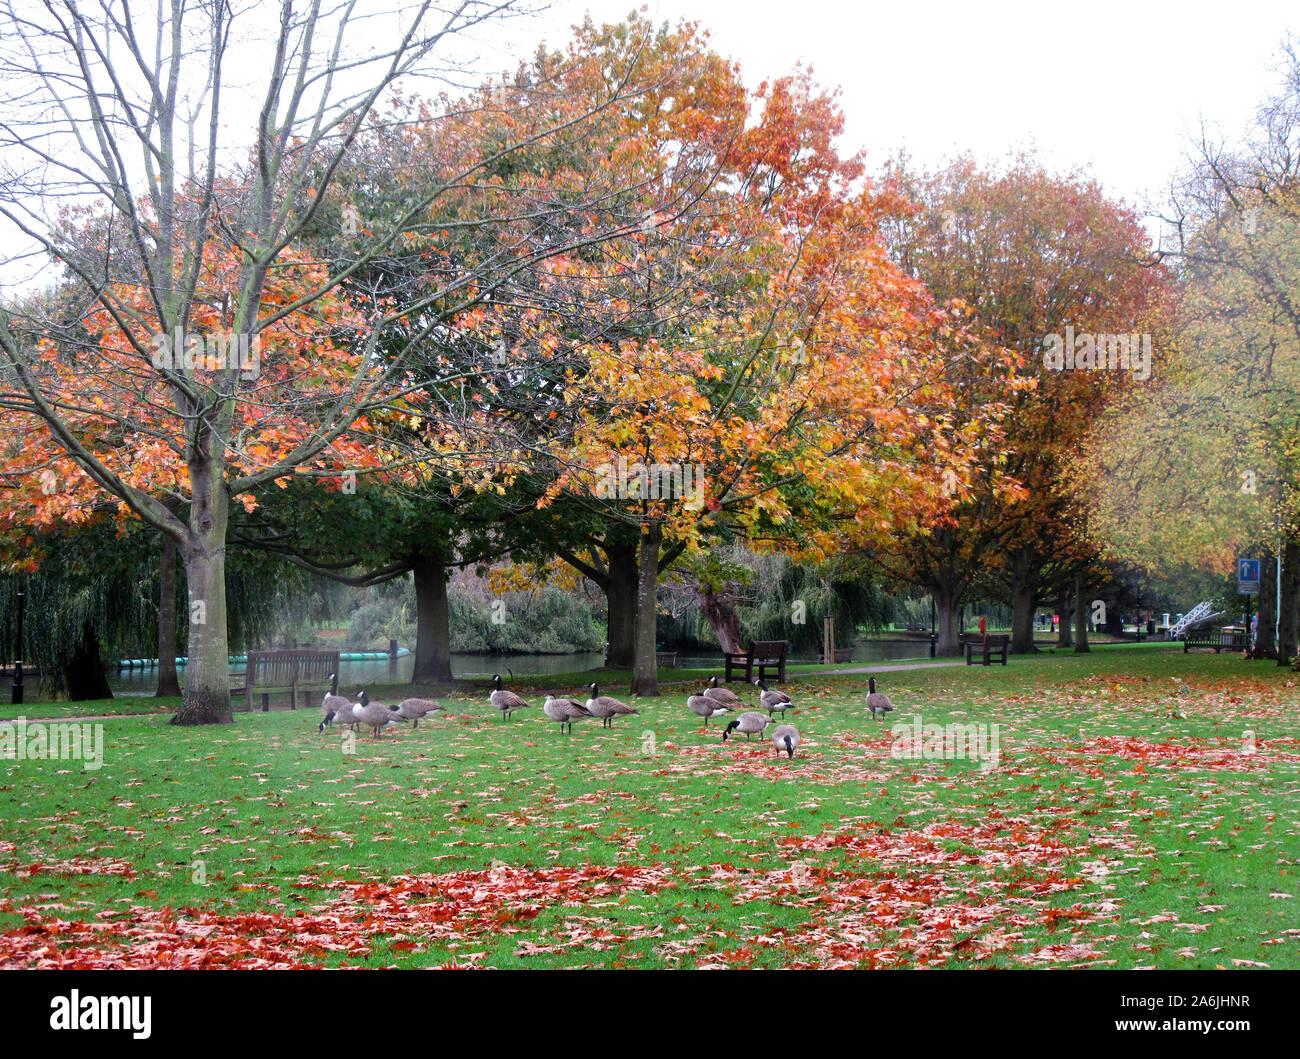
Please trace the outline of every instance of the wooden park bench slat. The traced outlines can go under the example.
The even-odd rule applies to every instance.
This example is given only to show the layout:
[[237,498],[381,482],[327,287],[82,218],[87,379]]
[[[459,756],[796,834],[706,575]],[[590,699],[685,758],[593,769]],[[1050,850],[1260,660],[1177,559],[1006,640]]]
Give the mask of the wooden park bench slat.
[[995,657],[999,659],[1002,665],[1007,665],[1010,634],[990,634],[986,636],[976,633],[962,633],[961,638],[967,665],[972,665],[978,656],[982,665],[989,666]]
[[[750,684],[756,679],[764,680],[774,676],[779,684],[786,681],[786,666],[789,640],[774,641],[753,641],[746,653],[724,653],[725,669],[725,683],[741,678]],[[733,677],[733,672],[740,674]]]
[[1213,649],[1217,655],[1221,650],[1242,651],[1249,649],[1249,635],[1246,630],[1231,630],[1226,632],[1218,628],[1189,630],[1184,637],[1184,654],[1193,648]]
[[[324,691],[330,688],[330,676],[339,673],[340,651],[323,652],[302,650],[283,650],[279,651],[249,651],[247,658],[247,666],[242,686],[231,686],[232,697],[242,694],[245,701],[244,712],[251,712],[253,695],[260,693],[263,713],[269,711],[269,696],[271,692],[287,691],[291,693],[290,707],[297,709],[299,692],[304,693],[304,705],[308,704],[306,697],[312,691]],[[239,674],[234,674],[231,681],[239,681]]]

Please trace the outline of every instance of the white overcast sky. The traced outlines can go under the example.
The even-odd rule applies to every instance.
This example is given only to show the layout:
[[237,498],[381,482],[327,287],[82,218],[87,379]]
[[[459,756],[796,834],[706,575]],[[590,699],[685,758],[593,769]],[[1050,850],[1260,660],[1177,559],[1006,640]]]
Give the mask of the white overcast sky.
[[[833,0],[652,0],[647,6],[656,22],[690,18],[711,31],[714,49],[740,62],[749,83],[787,72],[800,62],[811,66],[820,83],[842,88],[846,125],[843,148],[866,148],[871,169],[901,147],[926,166],[967,150],[984,161],[1002,159],[1015,147],[1033,147],[1052,168],[1087,167],[1110,193],[1140,208],[1149,197],[1161,200],[1170,175],[1179,168],[1202,121],[1231,137],[1237,137],[1278,84],[1274,68],[1287,31],[1300,38],[1300,2],[1271,0],[1184,0],[1099,0],[1087,3],[926,0],[846,3]],[[557,0],[527,25],[515,23],[500,38],[502,70],[540,38],[558,47],[588,10],[596,22],[615,22],[639,5],[629,0]]]

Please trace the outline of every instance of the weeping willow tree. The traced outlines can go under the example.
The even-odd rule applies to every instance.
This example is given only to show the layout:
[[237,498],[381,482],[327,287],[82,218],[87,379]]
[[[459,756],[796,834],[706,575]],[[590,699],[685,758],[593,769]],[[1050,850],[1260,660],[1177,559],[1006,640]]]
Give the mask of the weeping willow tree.
[[722,644],[721,630],[738,646],[757,640],[789,640],[793,651],[802,655],[814,654],[822,648],[823,618],[834,617],[839,645],[846,647],[858,628],[878,629],[894,619],[894,601],[842,559],[811,565],[798,564],[782,554],[758,554],[737,543],[717,547],[701,559],[682,561],[660,594],[670,613],[663,623],[666,640],[688,646],[709,647]]
[[747,639],[787,639],[797,654],[814,654],[822,648],[823,620],[827,615],[834,619],[839,646],[847,646],[858,628],[878,629],[893,620],[893,602],[872,582],[853,579],[835,560],[815,566],[797,565],[782,557],[772,557],[776,575],[767,581],[768,587],[755,606],[739,608],[741,624]]
[[[158,534],[137,522],[119,525],[108,519],[38,538],[29,550],[40,562],[35,573],[0,572],[0,646],[7,665],[15,646],[18,590],[25,594],[25,617],[21,657],[43,700],[77,700],[113,697],[106,678],[107,663],[126,658],[152,658],[158,654],[162,583],[169,580],[173,608],[184,614],[184,584],[161,576]],[[334,591],[307,573],[262,553],[232,551],[226,572],[232,650],[240,650],[307,623],[326,619],[340,608]],[[176,622],[174,655],[185,655],[188,621]]]

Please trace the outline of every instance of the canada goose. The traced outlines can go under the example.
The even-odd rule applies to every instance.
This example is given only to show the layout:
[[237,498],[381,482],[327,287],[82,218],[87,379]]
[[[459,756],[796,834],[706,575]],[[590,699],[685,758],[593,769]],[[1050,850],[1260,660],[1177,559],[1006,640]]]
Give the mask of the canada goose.
[[612,697],[600,695],[597,683],[593,682],[588,686],[592,694],[584,705],[589,714],[602,720],[602,727],[612,727],[612,717],[619,715],[639,714],[638,710]]
[[866,704],[874,718],[878,715],[893,711],[894,707],[888,696],[875,690],[876,684],[875,678],[871,677],[869,681],[869,692],[866,698]]
[[366,691],[362,690],[359,697],[360,702],[353,704],[352,713],[357,722],[367,725],[374,731],[377,738],[381,738],[383,729],[399,724],[400,720],[396,712],[396,707],[391,707],[382,703],[371,703]]
[[800,737],[798,730],[792,725],[783,724],[776,727],[772,734],[771,741],[778,752],[784,751],[793,759],[795,748],[799,745]]
[[720,716],[730,711],[729,707],[706,695],[690,695],[687,700],[688,707],[691,711],[704,719],[707,727],[709,717],[714,716]]
[[718,686],[718,678],[714,676],[710,678],[710,686],[702,693],[707,697],[729,708],[733,708],[744,703],[742,699],[728,688]]
[[324,695],[322,702],[322,708],[323,718],[318,728],[318,732],[323,732],[326,726],[332,723],[342,724],[353,724],[351,716],[352,712],[351,708],[353,704],[351,700],[337,694],[337,674],[330,674],[331,690]]
[[490,695],[491,704],[498,709],[503,718],[510,717],[515,710],[529,707],[528,703],[515,693],[504,689],[502,685],[502,679],[499,674],[494,674],[493,681],[496,689]]
[[772,718],[765,714],[752,711],[748,711],[739,715],[739,717],[731,721],[724,732],[723,742],[726,742],[731,732],[738,729],[747,735],[747,741],[754,734],[762,735],[767,725],[772,723]]
[[784,719],[785,710],[795,707],[788,694],[778,690],[769,690],[762,678],[754,681],[754,685],[761,689],[760,700],[761,704],[771,715],[779,711]]
[[558,723],[562,732],[567,725],[568,732],[572,732],[572,722],[576,719],[588,718],[592,716],[583,704],[577,700],[568,698],[558,698],[548,693],[542,708],[547,717]]
[[418,728],[419,719],[438,712],[445,712],[445,708],[435,700],[419,698],[408,698],[399,703],[395,708],[400,718],[413,721],[413,728]]

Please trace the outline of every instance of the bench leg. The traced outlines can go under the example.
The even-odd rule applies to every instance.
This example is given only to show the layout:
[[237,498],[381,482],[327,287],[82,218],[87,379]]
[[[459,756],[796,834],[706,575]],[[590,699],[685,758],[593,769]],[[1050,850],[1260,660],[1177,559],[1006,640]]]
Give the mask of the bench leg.
[[261,698],[262,708],[262,712],[269,712],[269,693],[262,693]]

